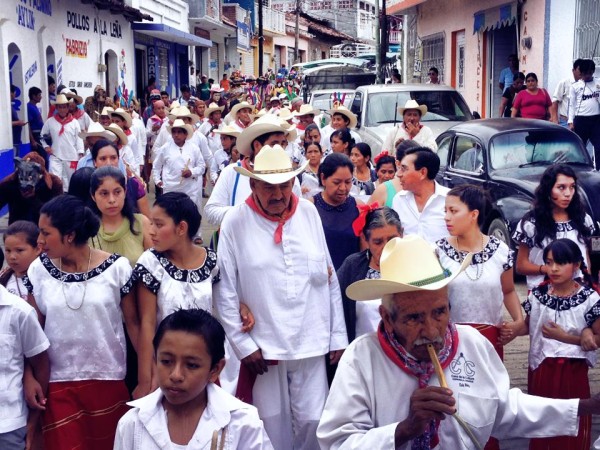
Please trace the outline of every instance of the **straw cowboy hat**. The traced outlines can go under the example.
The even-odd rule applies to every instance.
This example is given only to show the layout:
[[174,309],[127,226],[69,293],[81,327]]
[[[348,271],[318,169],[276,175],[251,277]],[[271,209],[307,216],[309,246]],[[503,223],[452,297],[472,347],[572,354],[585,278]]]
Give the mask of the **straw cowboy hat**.
[[254,169],[252,172],[241,166],[235,166],[234,169],[242,175],[255,179],[263,181],[270,184],[278,184],[283,183],[295,177],[304,171],[309,162],[307,161],[301,166],[294,170],[291,159],[282,147],[278,145],[272,146],[265,145],[256,157],[254,163]]
[[88,137],[101,137],[113,142],[117,141],[117,136],[113,132],[106,129],[98,122],[92,122],[87,131],[88,132],[82,131],[77,135],[84,140]]
[[230,113],[229,113],[234,120],[237,118],[237,114],[241,109],[245,109],[246,108],[251,110],[251,112],[254,108],[254,106],[249,103],[244,101],[245,102],[242,102],[238,103],[231,108]]
[[71,100],[67,98],[65,94],[59,94],[56,96],[56,100],[52,102],[52,104],[57,105],[63,105],[68,104],[72,101]]
[[73,92],[68,88],[65,88],[59,93],[65,95],[68,99],[73,100],[78,104],[84,103],[83,102],[83,98]]
[[288,141],[294,141],[297,136],[294,126],[291,126],[274,115],[267,114],[254,122],[247,128],[243,130],[237,140],[237,148],[240,153],[245,156],[249,156],[251,151],[253,141],[258,137],[264,134],[277,132],[281,133],[285,133]]
[[229,125],[227,125],[220,129],[214,130],[215,133],[223,135],[231,136],[237,138],[238,138],[241,133],[239,130]]
[[380,270],[381,278],[376,280],[361,280],[349,285],[345,292],[349,298],[360,301],[378,299],[387,294],[418,291],[433,291],[443,288],[458,276],[471,262],[472,254],[467,254],[457,272],[453,273],[442,267],[433,247],[426,241],[418,235],[408,235],[403,238],[395,238],[389,241],[383,249],[380,261]]
[[121,117],[125,122],[127,128],[130,128],[132,125],[132,119],[131,115],[124,109],[122,108],[118,108],[116,109],[110,113],[111,116],[115,115]]
[[220,111],[223,112],[225,107],[224,106],[220,106],[217,104],[213,102],[205,109],[205,117],[211,116],[210,115],[210,114],[216,111]]
[[292,113],[289,108],[283,108],[278,111],[277,116],[282,120],[288,121],[293,119],[295,117]]
[[292,113],[293,117],[297,117],[307,115],[311,115],[315,116],[321,114],[321,112],[319,109],[315,109],[309,104],[304,104],[300,107],[299,111]]
[[117,142],[123,146],[128,145],[128,139],[123,130],[117,124],[113,123],[112,123],[108,126],[104,127],[106,131],[107,130],[115,134],[120,142]]
[[192,112],[185,106],[179,106],[179,107],[171,110],[169,116],[168,115],[169,120],[173,121],[179,118],[180,119],[185,117],[191,119],[194,124],[200,121],[200,117]]
[[218,84],[213,84],[210,89],[210,92],[214,92],[219,93],[224,92],[224,88],[220,87],[220,85]]
[[99,114],[98,114],[96,110],[95,113],[99,115],[100,116],[110,116],[114,110],[114,108],[105,106]]
[[173,129],[178,128],[183,129],[186,131],[187,137],[186,135],[186,140],[187,140],[191,139],[194,133],[194,129],[191,125],[187,124],[181,119],[175,119],[172,126],[167,126],[167,129],[170,133]]
[[332,116],[335,114],[340,114],[344,116],[349,119],[348,128],[355,128],[357,124],[357,119],[356,115],[346,108],[345,106],[341,105],[337,106],[337,105],[328,111],[329,115]]
[[412,110],[410,109],[419,110],[421,115],[422,116],[426,114],[428,110],[426,105],[419,105],[416,100],[410,99],[406,102],[404,107],[398,107],[398,111],[402,116],[406,110]]
[[178,100],[173,100],[170,104],[168,109],[171,111],[177,108],[181,107],[181,106]]

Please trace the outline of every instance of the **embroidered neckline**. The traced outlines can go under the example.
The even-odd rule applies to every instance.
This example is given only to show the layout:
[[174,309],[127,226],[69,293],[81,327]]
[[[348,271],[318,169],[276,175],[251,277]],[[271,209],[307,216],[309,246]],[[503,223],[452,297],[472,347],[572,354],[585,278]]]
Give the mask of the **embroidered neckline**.
[[65,282],[79,282],[91,279],[101,274],[109,268],[122,255],[116,254],[112,254],[98,266],[86,272],[71,273],[59,271],[59,268],[54,265],[46,253],[42,253],[39,258],[42,264],[53,278]]
[[[482,264],[491,259],[496,251],[500,246],[500,240],[494,236],[489,236],[489,240],[480,252],[474,253],[470,265]],[[436,242],[439,249],[443,251],[448,257],[461,264],[468,253],[465,251],[459,251],[450,244],[447,238],[443,238]]]
[[157,259],[161,265],[170,277],[178,281],[184,281],[194,283],[199,283],[210,277],[212,270],[216,267],[217,259],[217,254],[212,250],[206,247],[206,257],[204,263],[199,267],[195,269],[181,269],[168,260],[163,253],[156,251],[153,247],[149,250]]
[[553,294],[549,293],[550,285],[549,283],[544,283],[531,290],[531,294],[541,303],[551,309],[559,311],[565,311],[575,307],[585,302],[594,291],[590,288],[586,286],[582,286],[576,293],[568,297],[560,297]]

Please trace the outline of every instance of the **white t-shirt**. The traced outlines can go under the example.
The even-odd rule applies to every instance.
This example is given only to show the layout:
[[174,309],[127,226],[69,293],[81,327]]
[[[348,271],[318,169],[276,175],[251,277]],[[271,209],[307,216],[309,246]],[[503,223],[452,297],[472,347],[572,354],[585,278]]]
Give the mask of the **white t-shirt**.
[[180,308],[199,308],[212,313],[213,306],[212,295],[212,285],[220,280],[219,268],[217,264],[217,255],[213,250],[207,249],[206,259],[202,265],[195,269],[180,269],[172,263],[161,253],[152,248],[145,251],[140,257],[134,269],[135,274],[145,287],[157,296],[157,326],[168,315]]
[[50,344],[40,325],[34,308],[17,296],[10,293],[2,286],[0,286],[0,433],[6,433],[26,426],[27,422],[28,410],[24,400],[22,379],[24,370],[24,358],[29,358],[39,354],[48,349]]
[[98,266],[85,273],[62,273],[44,253],[30,265],[24,283],[33,296],[40,311],[45,317],[45,332],[51,344],[49,354],[51,370],[50,382],[90,380],[124,380],[126,369],[126,347],[121,306],[121,298],[130,292],[132,287],[132,270],[128,260],[116,254],[110,256]]
[[28,295],[28,291],[23,282],[23,279],[18,277],[14,273],[9,279],[7,283],[6,288],[9,292],[25,300],[27,300]]

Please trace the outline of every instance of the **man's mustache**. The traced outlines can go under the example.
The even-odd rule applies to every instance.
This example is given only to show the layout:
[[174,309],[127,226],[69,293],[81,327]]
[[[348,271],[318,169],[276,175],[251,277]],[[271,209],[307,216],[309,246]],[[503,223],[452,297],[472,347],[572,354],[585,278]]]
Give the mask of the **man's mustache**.
[[426,345],[431,344],[433,345],[438,344],[443,345],[444,341],[439,335],[438,337],[433,340],[431,340],[424,338],[420,338],[416,340],[415,341],[413,345],[416,346]]

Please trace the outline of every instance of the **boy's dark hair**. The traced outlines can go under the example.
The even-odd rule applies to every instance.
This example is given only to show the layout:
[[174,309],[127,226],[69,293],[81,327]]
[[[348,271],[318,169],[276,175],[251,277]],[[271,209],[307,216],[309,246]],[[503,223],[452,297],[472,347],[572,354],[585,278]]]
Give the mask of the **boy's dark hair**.
[[162,195],[155,201],[154,206],[159,206],[171,217],[176,225],[184,221],[188,224],[188,238],[193,239],[200,227],[201,221],[201,216],[195,203],[191,200],[189,196],[180,192],[170,192]]
[[204,339],[208,353],[211,357],[211,369],[224,358],[225,354],[224,344],[225,340],[225,332],[219,321],[206,311],[201,309],[179,309],[163,319],[159,325],[153,339],[153,344],[155,355],[166,332],[171,331],[182,331],[200,336]]
[[41,89],[37,87],[33,86],[28,91],[28,98],[31,100],[33,97],[42,93]]

